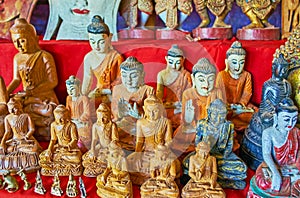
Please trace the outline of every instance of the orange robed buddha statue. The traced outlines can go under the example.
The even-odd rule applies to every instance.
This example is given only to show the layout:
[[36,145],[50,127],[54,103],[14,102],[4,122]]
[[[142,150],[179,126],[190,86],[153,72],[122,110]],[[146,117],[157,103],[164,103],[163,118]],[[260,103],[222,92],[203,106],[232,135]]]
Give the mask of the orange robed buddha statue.
[[53,110],[58,103],[58,100],[53,89],[57,86],[58,82],[55,63],[51,54],[40,49],[36,33],[35,28],[24,19],[20,18],[15,20],[15,24],[10,29],[12,40],[16,49],[20,52],[14,56],[13,75],[13,79],[7,89],[9,95],[22,83],[24,91],[19,92],[13,96],[22,100],[24,112],[29,114],[34,122],[36,130],[35,137],[39,140],[50,140],[50,135],[49,130],[50,125],[53,120]]
[[12,98],[7,103],[10,114],[6,116],[4,121],[5,125],[5,132],[0,145],[1,150],[0,159],[0,167],[3,171],[3,169],[8,170],[11,172],[17,173],[20,169],[24,169],[24,171],[29,172],[38,170],[40,168],[39,163],[39,155],[42,149],[37,141],[33,136],[35,131],[34,124],[31,118],[28,114],[24,113],[21,102]]
[[98,108],[96,112],[97,116],[97,121],[93,124],[92,131],[92,137],[91,148],[88,152],[83,155],[83,165],[85,169],[83,173],[85,176],[94,177],[104,172],[107,166],[107,157],[109,152],[108,149],[111,142],[118,142],[119,139],[118,134],[117,126],[111,119],[111,111],[107,104],[101,103]]
[[176,129],[180,125],[181,121],[181,113],[182,107],[181,103],[183,91],[191,87],[192,85],[191,75],[188,71],[184,69],[184,59],[183,50],[179,49],[177,45],[173,45],[168,51],[167,55],[165,58],[167,62],[167,67],[158,73],[157,78],[157,83],[156,96],[161,99],[164,103],[164,107],[166,108],[167,113],[167,117],[171,120],[173,128]]
[[129,57],[120,65],[121,72],[121,76],[122,84],[116,85],[113,90],[111,107],[114,119],[118,127],[119,135],[119,142],[122,148],[129,150],[134,150],[135,146],[136,127],[136,123],[139,118],[143,115],[143,110],[144,100],[150,95],[154,94],[154,90],[152,87],[145,84],[144,79],[145,73],[143,64],[134,57]]
[[78,134],[76,125],[71,121],[70,114],[69,110],[63,105],[59,105],[55,108],[54,113],[55,121],[51,125],[51,139],[47,150],[43,151],[40,155],[40,166],[42,167],[41,171],[41,175],[52,176],[57,172],[62,176],[67,176],[71,174],[75,176],[81,175],[82,170],[81,159],[81,152],[77,146],[78,138]]

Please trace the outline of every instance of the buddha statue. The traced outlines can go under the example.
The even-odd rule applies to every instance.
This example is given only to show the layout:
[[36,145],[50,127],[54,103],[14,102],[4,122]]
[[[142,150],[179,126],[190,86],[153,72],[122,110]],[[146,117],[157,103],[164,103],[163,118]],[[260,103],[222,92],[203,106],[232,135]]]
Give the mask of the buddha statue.
[[40,49],[36,32],[34,27],[23,18],[15,19],[14,25],[10,29],[11,37],[15,47],[19,52],[14,56],[13,73],[13,79],[8,86],[7,91],[10,96],[18,87],[21,82],[24,90],[17,93],[13,96],[22,100],[24,113],[28,113],[34,122],[36,131],[35,136],[38,140],[47,141],[50,139],[50,125],[53,120],[53,110],[59,102],[53,89],[57,86],[58,82],[55,63],[51,54],[45,51]]
[[103,173],[107,166],[107,158],[109,151],[108,149],[111,142],[118,142],[119,138],[118,139],[118,134],[117,125],[112,121],[111,116],[111,111],[107,104],[101,103],[98,108],[96,112],[97,116],[97,121],[93,124],[92,131],[92,136],[91,149],[86,153],[82,156],[83,161],[82,163],[85,168],[83,174],[89,177],[95,177],[100,174]]
[[59,176],[57,172],[56,172],[54,176],[52,186],[51,184],[51,189],[50,193],[53,195],[58,196],[62,196],[63,194],[63,189],[62,191],[61,186]]
[[42,149],[37,141],[34,137],[35,130],[33,121],[29,115],[23,112],[23,107],[21,101],[11,98],[7,103],[9,114],[5,117],[4,121],[5,125],[5,132],[0,145],[0,168],[3,170],[7,170],[13,173],[17,173],[21,169],[27,172],[32,172],[38,170],[40,167],[38,162],[39,160],[39,155]]
[[67,176],[71,174],[75,176],[81,175],[82,170],[81,159],[81,152],[77,144],[78,142],[78,134],[76,125],[71,121],[70,114],[69,110],[65,106],[60,104],[55,108],[54,113],[55,121],[51,125],[51,139],[48,148],[39,155],[40,159],[39,163],[41,167],[41,174],[47,176],[52,176],[57,173],[62,176]]
[[[84,58],[84,62],[82,88],[82,94],[87,96],[95,100],[95,107],[98,107],[101,102],[110,103],[112,91],[113,86],[119,83],[118,77],[120,76],[120,65],[123,60],[122,56],[118,52],[112,48],[111,41],[111,36],[110,30],[101,17],[95,14],[87,28],[89,38],[89,42],[92,50],[86,54]],[[96,87],[92,91],[93,77],[96,77],[97,81]]]
[[66,99],[66,108],[70,111],[71,117],[72,122],[76,124],[79,136],[78,145],[82,152],[86,152],[89,147],[90,147],[91,141],[91,131],[92,125],[90,103],[89,98],[86,96],[81,94],[81,83],[79,79],[72,75],[66,81],[66,86],[68,94],[67,98]]
[[175,181],[179,176],[177,175],[179,171],[177,170],[178,166],[178,161],[176,158],[172,158],[171,150],[167,146],[159,144],[156,148],[154,158],[150,162],[150,168],[151,178],[142,184],[141,189],[141,197],[164,197],[175,198],[179,197],[180,192],[178,187]]
[[173,45],[168,51],[167,56],[165,57],[167,64],[166,68],[161,71],[157,74],[157,81],[156,96],[162,100],[167,113],[167,118],[171,120],[173,128],[176,129],[180,125],[181,121],[181,117],[182,105],[181,103],[183,91],[191,87],[192,85],[191,75],[188,71],[184,69],[184,60],[185,60],[183,52],[177,45]]
[[265,129],[262,134],[262,147],[263,163],[259,165],[254,176],[251,180],[250,185],[250,191],[257,197],[299,197],[300,193],[299,187],[300,181],[299,171],[300,169],[299,146],[300,138],[300,131],[296,126],[298,113],[298,109],[290,98],[285,98],[275,107],[275,111],[273,115],[273,125]]
[[216,87],[220,88],[223,92],[226,97],[226,102],[229,109],[230,109],[226,118],[234,123],[235,130],[241,131],[247,127],[250,121],[254,111],[255,106],[250,103],[250,101],[252,94],[252,78],[250,73],[244,70],[245,60],[246,56],[246,52],[239,41],[234,41],[226,53],[225,65],[226,63],[226,69],[218,73],[216,81]]
[[261,0],[237,0],[236,2],[238,6],[240,6],[244,14],[250,19],[251,23],[243,28],[247,29],[262,28],[266,27],[267,28],[271,28],[275,26],[271,25],[268,21],[269,16],[273,13],[278,3],[280,3],[280,0],[273,0],[269,1]]
[[125,154],[119,145],[112,141],[109,145],[109,153],[107,159],[108,164],[106,170],[101,174],[97,176],[97,181],[96,185],[98,190],[97,191],[98,196],[103,197],[110,198],[121,197],[125,197],[132,198],[133,196],[132,187],[132,183],[130,179],[130,176],[128,172],[127,163],[126,159]]
[[[227,111],[226,106],[220,99],[215,99],[210,105],[207,110],[207,117],[198,121],[197,125],[197,129],[195,141],[195,147],[202,141],[209,142],[211,143],[210,148],[211,146],[210,154],[216,158],[218,163],[217,171],[218,173],[218,182],[223,188],[244,189],[246,185],[245,179],[247,178],[247,166],[233,151],[234,126],[230,121],[226,120]],[[187,169],[189,166],[189,157],[194,153],[190,153],[184,160],[184,167]]]
[[8,101],[8,96],[6,86],[4,81],[2,77],[0,75],[0,138],[1,140],[3,136],[5,131],[4,126],[4,119],[5,117],[8,113],[7,104],[6,104]]
[[196,153],[190,157],[189,164],[189,169],[188,173],[191,178],[187,184],[183,187],[181,196],[184,198],[199,197],[208,197],[225,198],[226,194],[217,182],[217,162],[215,157],[210,155],[210,144],[203,141],[198,143],[196,149]]
[[145,73],[143,64],[134,57],[128,57],[120,66],[122,84],[116,85],[113,89],[111,106],[114,120],[118,126],[119,138],[119,143],[124,149],[133,151],[135,147],[136,125],[137,120],[142,117],[143,113],[144,113],[143,109],[144,101],[150,95],[154,94],[154,90],[152,87],[145,84],[144,79]]
[[69,177],[68,183],[67,184],[66,193],[68,197],[76,197],[79,193],[77,189],[76,182],[76,181],[73,176],[74,175],[70,174]]
[[291,85],[286,79],[288,74],[289,64],[283,57],[282,54],[273,59],[272,66],[272,77],[263,84],[262,93],[262,97],[258,112],[253,115],[249,125],[245,132],[244,138],[243,138],[241,146],[241,157],[247,164],[251,169],[256,169],[259,164],[263,161],[261,148],[262,142],[262,134],[263,130],[273,125],[273,117],[274,109],[283,98],[290,97],[292,93]]

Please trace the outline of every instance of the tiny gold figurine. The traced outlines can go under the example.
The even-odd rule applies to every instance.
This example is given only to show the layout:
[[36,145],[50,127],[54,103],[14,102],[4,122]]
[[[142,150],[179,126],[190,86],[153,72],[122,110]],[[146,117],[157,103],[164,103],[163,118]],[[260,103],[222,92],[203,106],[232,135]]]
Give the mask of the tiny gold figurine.
[[1,189],[2,189],[7,185],[5,189],[6,190],[10,193],[16,192],[19,188],[18,182],[17,182],[16,178],[11,175],[10,176],[10,172],[6,170],[2,176],[3,180],[4,180],[1,187],[0,188]]
[[78,191],[76,187],[76,181],[71,173],[69,176],[69,179],[67,184],[66,193],[68,197],[76,197],[78,195]]
[[19,170],[17,173],[21,178],[24,183],[23,189],[26,190],[30,189],[32,185],[31,184],[27,179],[26,175],[23,171],[23,169]]
[[56,172],[53,179],[53,183],[51,187],[51,194],[57,196],[62,196],[63,192],[63,190],[61,188],[60,184],[60,180],[57,172]]
[[44,188],[40,174],[40,171],[37,171],[36,180],[36,182],[34,188],[34,192],[38,194],[44,195],[46,191],[46,189]]
[[81,198],[86,198],[87,196],[87,194],[84,183],[81,177],[79,179],[79,186],[80,192],[81,196],[80,194]]

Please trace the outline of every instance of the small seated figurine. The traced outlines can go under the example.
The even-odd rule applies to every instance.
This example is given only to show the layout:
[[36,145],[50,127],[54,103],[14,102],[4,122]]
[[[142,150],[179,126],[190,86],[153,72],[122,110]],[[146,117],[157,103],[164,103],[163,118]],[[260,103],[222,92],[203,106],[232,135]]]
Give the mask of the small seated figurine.
[[152,87],[145,84],[144,79],[145,73],[143,64],[134,57],[129,57],[120,65],[121,72],[121,76],[122,84],[116,85],[113,89],[111,106],[114,119],[118,127],[119,135],[119,142],[122,147],[127,150],[134,150],[135,146],[136,126],[137,119],[141,117],[143,113],[143,109],[144,101],[147,97],[154,93],[154,89]]
[[167,67],[158,73],[157,78],[157,83],[156,96],[162,100],[165,108],[167,112],[167,118],[171,120],[173,128],[174,130],[180,125],[181,121],[181,115],[182,107],[181,103],[183,91],[192,86],[192,82],[190,73],[185,69],[183,64],[185,59],[182,50],[178,48],[178,45],[173,45],[168,51],[167,55],[165,58],[167,63]]
[[300,181],[300,156],[299,158],[300,150],[300,130],[295,126],[297,122],[298,110],[290,98],[285,98],[275,107],[274,120],[273,125],[263,131],[262,136],[262,149],[264,162],[257,168],[255,176],[251,179],[250,186],[251,191],[257,196],[254,197],[299,197],[300,191],[299,187]]
[[[218,182],[223,188],[244,189],[246,185],[245,179],[247,178],[247,167],[243,161],[233,152],[233,138],[234,134],[233,125],[231,122],[226,120],[227,111],[226,106],[220,99],[217,99],[212,102],[207,110],[207,118],[198,121],[197,126],[197,130],[195,142],[196,147],[200,141],[210,142],[212,148],[210,154],[216,158],[218,162]],[[194,153],[190,153],[184,160],[184,166],[187,170],[188,166],[188,158]]]
[[111,120],[111,111],[107,104],[101,103],[98,108],[96,112],[97,116],[97,121],[93,124],[92,131],[92,140],[91,149],[86,153],[82,156],[83,161],[82,163],[85,168],[83,174],[89,177],[95,177],[100,174],[106,169],[107,165],[107,159],[109,144],[112,142],[118,142],[119,138],[118,137],[118,132],[116,124]]
[[55,108],[54,113],[55,121],[51,125],[51,139],[47,150],[43,151],[40,155],[40,159],[41,173],[42,175],[51,176],[58,172],[62,176],[67,176],[71,174],[76,176],[81,175],[82,170],[81,159],[81,152],[77,146],[78,138],[78,134],[76,126],[71,120],[69,110],[63,105],[59,105]]
[[44,188],[42,180],[40,175],[40,171],[38,170],[37,172],[35,185],[34,188],[34,192],[38,194],[44,195],[46,193],[46,189]]
[[175,198],[179,197],[180,192],[175,180],[178,176],[178,170],[175,170],[179,167],[177,166],[178,161],[176,158],[172,158],[170,149],[166,146],[162,145],[158,145],[155,150],[155,154],[154,158],[150,162],[150,168],[151,178],[142,184],[141,189],[141,198],[152,197],[162,197]]
[[23,169],[19,170],[17,173],[21,178],[21,179],[24,183],[23,189],[26,190],[30,189],[32,185],[31,184],[27,179],[27,177],[25,173],[24,174]]
[[80,194],[81,198],[86,198],[87,196],[87,194],[85,186],[83,181],[81,177],[79,177],[79,188],[80,192],[81,196]]
[[3,181],[1,186],[0,189],[3,189],[5,186],[5,190],[6,190],[10,193],[16,192],[19,188],[19,183],[18,185],[17,179],[10,174],[10,173],[11,172],[6,170],[2,175]]
[[62,196],[63,192],[62,188],[61,190],[60,180],[57,171],[54,176],[53,181],[51,188],[51,192],[49,192],[53,195],[58,196]]
[[74,175],[70,174],[69,177],[68,183],[67,184],[66,193],[68,197],[76,197],[78,195],[78,191],[76,185],[76,181],[73,176]]
[[0,148],[0,169],[9,170],[15,173],[21,168],[28,172],[37,171],[40,167],[38,162],[39,158],[39,155],[42,149],[36,139],[33,137],[35,130],[33,122],[31,118],[28,114],[24,113],[23,114],[22,105],[20,101],[13,98],[11,98],[7,104],[10,113],[6,116],[4,121],[5,125],[5,133],[1,141]]
[[149,168],[150,166],[150,162],[154,156],[154,150],[159,144],[169,146],[172,140],[172,130],[171,121],[163,116],[163,105],[160,99],[159,99],[154,95],[150,95],[144,102],[144,117],[137,121],[137,128],[136,145],[135,152],[131,154],[127,157],[129,168],[131,175],[131,179],[134,184],[138,184],[140,185],[146,181],[150,176]]
[[23,18],[15,19],[15,24],[10,29],[12,40],[16,49],[19,51],[14,57],[13,73],[13,79],[6,89],[10,96],[19,86],[22,83],[24,90],[15,94],[14,97],[22,100],[24,112],[29,114],[34,122],[36,130],[35,137],[40,141],[49,141],[50,137],[50,125],[53,120],[53,110],[59,102],[53,89],[58,85],[58,80],[55,63],[52,55],[44,50],[41,50],[38,42],[38,38],[34,26],[30,24]]
[[66,86],[68,94],[67,98],[66,99],[66,108],[70,111],[71,117],[72,122],[76,124],[78,132],[79,138],[78,145],[82,152],[86,152],[89,147],[91,143],[91,128],[92,124],[91,117],[90,102],[88,97],[81,94],[81,83],[79,79],[72,75],[72,77],[71,75],[67,81],[66,79]]
[[189,175],[191,178],[187,184],[183,187],[182,192],[182,198],[199,197],[204,197],[225,198],[226,194],[217,182],[217,163],[216,158],[209,154],[210,148],[210,144],[203,141],[198,143],[196,150],[196,154],[190,157],[189,166]]
[[118,146],[115,142],[111,142],[109,146],[109,154],[107,160],[108,164],[106,170],[101,174],[97,176],[97,181],[96,185],[98,189],[97,192],[98,196],[107,198],[124,197],[133,198],[132,189],[132,184],[129,173],[128,174],[127,162],[125,154],[119,145]]

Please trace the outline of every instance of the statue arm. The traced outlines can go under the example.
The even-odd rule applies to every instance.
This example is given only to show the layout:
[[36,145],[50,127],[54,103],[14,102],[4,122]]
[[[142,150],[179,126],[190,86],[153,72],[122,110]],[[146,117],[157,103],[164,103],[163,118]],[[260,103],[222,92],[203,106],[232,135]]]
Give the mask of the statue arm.
[[164,86],[163,79],[162,74],[163,76],[162,72],[162,71],[158,73],[157,78],[157,85],[156,92],[156,96],[162,100],[164,95]]
[[54,123],[52,123],[50,128],[51,136],[51,141],[50,139],[49,145],[47,151],[50,156],[52,154],[54,150],[54,146],[57,140],[56,130],[55,127]]
[[92,137],[91,148],[90,150],[92,155],[94,155],[96,145],[99,139],[99,136],[98,135],[96,123],[94,123],[92,127]]
[[[229,133],[229,135],[228,140],[223,143],[227,144],[227,146],[225,146],[225,149],[224,156],[229,156],[232,152],[234,141],[234,127],[233,123],[232,123],[228,121],[230,123],[225,123],[228,124],[228,127],[225,128],[223,132],[224,133]],[[222,136],[224,136],[223,134]]]
[[14,58],[13,69],[13,79],[8,86],[7,89],[8,94],[10,94],[19,86],[21,82],[21,78],[19,74],[18,67],[16,59],[17,54]]
[[168,146],[171,144],[173,137],[173,131],[171,122],[168,118],[167,122],[167,126],[165,127],[167,127],[166,131],[167,129],[165,136],[165,145]]
[[120,68],[120,64],[125,60],[123,58],[119,53],[113,62],[113,65],[111,71],[110,69],[111,81],[111,88],[117,84],[120,84],[121,82]]
[[4,103],[6,104],[8,100],[8,98],[7,89],[4,81],[2,77],[0,75],[0,104]]
[[194,156],[192,156],[190,157],[189,168],[189,172],[188,173],[191,178],[195,181],[197,181],[196,173],[196,169],[194,165]]
[[5,128],[5,132],[3,137],[2,138],[1,142],[1,146],[5,151],[6,149],[6,142],[11,135],[12,131],[10,124],[8,120],[8,119],[7,115],[4,120]]
[[240,100],[240,104],[244,105],[242,106],[247,106],[251,98],[252,94],[252,81],[251,74],[249,73],[247,73],[245,85],[242,91],[243,91],[243,92],[242,96]]
[[71,149],[75,148],[77,147],[78,137],[78,132],[75,124],[73,123],[72,122],[70,127],[71,133],[70,132],[71,136],[71,140],[68,145],[68,148]]
[[214,187],[216,186],[217,182],[217,165],[216,158],[212,156],[210,156],[210,157],[212,161],[212,168],[211,183],[211,187],[215,188]]
[[142,128],[142,126],[140,125],[142,125],[140,120],[138,120],[137,123],[136,127],[137,127],[136,133],[137,131],[136,145],[135,152],[141,152],[143,151],[143,147],[145,139],[143,135]]
[[82,95],[83,99],[83,111],[80,117],[80,120],[84,122],[86,122],[90,120],[91,115],[90,102],[88,98],[89,97],[83,96]]
[[87,58],[88,60],[88,56],[89,55],[85,56],[84,61],[84,71],[82,85],[82,94],[84,95],[88,95],[89,91],[90,92],[92,84],[93,78],[92,69],[88,63]]
[[28,139],[33,136],[33,135],[35,131],[34,123],[33,122],[30,116],[28,114],[27,120],[28,118],[28,131],[26,135],[27,140]]
[[118,142],[119,140],[118,129],[116,124],[114,123],[112,123],[112,136],[111,137],[113,142]]

